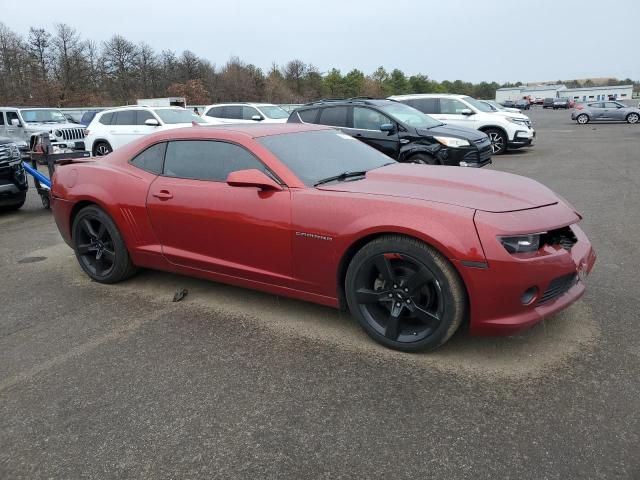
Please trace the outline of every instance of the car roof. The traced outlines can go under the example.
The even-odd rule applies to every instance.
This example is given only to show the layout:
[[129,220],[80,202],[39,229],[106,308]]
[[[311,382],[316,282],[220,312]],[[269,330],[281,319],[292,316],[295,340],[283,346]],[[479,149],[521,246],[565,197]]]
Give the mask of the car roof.
[[216,132],[223,132],[248,138],[257,138],[292,133],[298,133],[308,131],[320,131],[325,130],[338,132],[337,130],[331,127],[321,125],[298,123],[262,124],[224,124],[220,125],[202,124],[191,127],[170,129],[152,134],[149,137],[153,136],[157,140],[188,139],[205,138],[209,137],[215,140],[216,136]]
[[468,97],[469,95],[458,94],[438,93],[427,93],[423,94],[413,94],[393,95],[387,98],[392,99],[402,99],[423,98],[459,98]]
[[157,107],[137,105],[131,105],[129,106],[123,106],[110,108],[99,111],[95,111],[99,114],[102,114],[111,112],[115,112],[125,110],[189,110],[182,107],[173,106]]
[[323,99],[316,101],[307,103],[297,108],[302,109],[306,107],[314,107],[326,105],[347,104],[367,105],[374,106],[384,106],[392,103],[396,103],[395,100],[382,98],[362,97],[352,97],[354,98],[340,99]]
[[244,106],[242,105],[259,107],[262,106],[280,106],[272,103],[262,102],[227,102],[225,103],[220,103],[208,105],[203,108],[207,109],[212,107],[223,106]]

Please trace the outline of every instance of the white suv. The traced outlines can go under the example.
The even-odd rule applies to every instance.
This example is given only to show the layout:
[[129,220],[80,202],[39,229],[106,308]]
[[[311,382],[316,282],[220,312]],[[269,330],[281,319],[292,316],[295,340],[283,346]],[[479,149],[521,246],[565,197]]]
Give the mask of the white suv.
[[229,124],[262,122],[263,123],[286,123],[289,116],[289,113],[278,105],[263,103],[231,103],[227,104],[216,104],[205,107],[202,117],[210,123]]
[[201,117],[186,109],[178,107],[159,107],[155,108],[134,106],[105,110],[97,113],[87,128],[85,140],[85,149],[95,156],[105,155],[122,146],[145,135],[161,130],[192,126],[193,122],[200,124],[207,124]]
[[535,131],[532,127],[531,120],[525,115],[517,113],[498,111],[493,111],[490,106],[469,96],[448,94],[414,94],[393,96],[389,98],[409,105],[447,124],[477,129],[487,134],[491,140],[493,154],[502,154],[508,149],[515,149],[531,145],[535,135]]

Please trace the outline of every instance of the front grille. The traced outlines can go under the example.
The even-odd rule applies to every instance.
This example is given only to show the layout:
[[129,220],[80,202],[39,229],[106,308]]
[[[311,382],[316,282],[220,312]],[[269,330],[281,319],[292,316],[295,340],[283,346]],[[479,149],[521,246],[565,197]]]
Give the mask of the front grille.
[[80,140],[84,139],[85,135],[85,128],[68,128],[66,129],[61,129],[62,136],[63,140]]
[[549,245],[553,246],[557,245],[568,251],[577,243],[577,239],[570,226],[566,226],[559,229],[553,230],[540,235],[540,245]]
[[577,280],[577,276],[574,272],[557,278],[553,280],[536,304],[541,305],[547,303],[557,298],[567,292],[570,288],[574,286]]
[[5,160],[7,160],[11,158],[11,149],[9,145],[10,144],[3,144],[1,145],[0,146],[0,161]]

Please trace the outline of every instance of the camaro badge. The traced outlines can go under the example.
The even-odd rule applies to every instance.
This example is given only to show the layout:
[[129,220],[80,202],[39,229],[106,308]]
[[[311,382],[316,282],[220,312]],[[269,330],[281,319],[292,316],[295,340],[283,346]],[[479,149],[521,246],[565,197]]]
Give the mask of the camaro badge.
[[296,236],[297,236],[316,239],[321,240],[328,241],[332,241],[333,239],[332,237],[326,236],[310,233],[295,231]]

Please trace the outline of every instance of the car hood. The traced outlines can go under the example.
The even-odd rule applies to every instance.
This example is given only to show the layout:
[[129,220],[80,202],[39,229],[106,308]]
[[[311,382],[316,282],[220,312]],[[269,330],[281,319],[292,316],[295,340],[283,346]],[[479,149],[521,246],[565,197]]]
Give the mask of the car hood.
[[416,130],[419,135],[424,136],[446,136],[465,139],[473,141],[480,140],[487,137],[487,135],[477,130],[469,128],[455,126],[448,124],[444,124],[439,126],[433,127],[428,129],[424,128],[417,128]]
[[492,114],[493,115],[499,115],[505,117],[513,118],[515,119],[526,120],[526,121],[530,120],[529,117],[520,113],[516,113],[505,111],[499,111],[497,112],[487,112]]
[[317,187],[322,190],[377,195],[423,200],[453,205],[490,212],[505,212],[530,209],[558,203],[560,199],[556,194],[542,184],[528,178],[502,172],[454,167],[394,163],[388,166],[369,171],[364,179],[328,184]]
[[26,129],[30,130],[34,130],[43,131],[43,130],[52,131],[57,129],[78,128],[83,128],[85,127],[79,124],[67,123],[50,123],[30,122],[26,122]]

